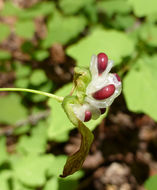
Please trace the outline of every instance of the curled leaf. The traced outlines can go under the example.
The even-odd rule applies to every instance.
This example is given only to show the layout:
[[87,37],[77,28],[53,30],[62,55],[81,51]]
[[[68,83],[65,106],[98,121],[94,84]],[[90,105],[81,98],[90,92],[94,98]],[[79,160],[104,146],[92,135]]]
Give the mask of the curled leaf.
[[63,178],[68,176],[74,173],[80,169],[82,169],[81,168],[86,157],[89,151],[91,145],[93,141],[93,135],[91,131],[81,122],[79,122],[78,129],[81,134],[81,143],[80,148],[77,152],[70,156],[68,158],[64,167],[63,174],[59,176]]

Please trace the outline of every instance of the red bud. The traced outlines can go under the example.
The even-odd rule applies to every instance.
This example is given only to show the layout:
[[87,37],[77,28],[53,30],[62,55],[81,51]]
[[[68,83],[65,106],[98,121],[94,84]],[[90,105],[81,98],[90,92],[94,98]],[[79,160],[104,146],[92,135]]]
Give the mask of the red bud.
[[86,110],[85,113],[85,117],[84,121],[86,122],[90,120],[92,116],[92,113],[90,111]]
[[106,69],[108,61],[108,58],[106,54],[104,53],[100,53],[97,55],[98,61],[98,71],[100,75],[105,69]]
[[102,100],[107,98],[111,96],[111,94],[112,96],[115,90],[115,86],[113,84],[109,84],[111,85],[106,86],[103,88],[99,90],[93,94],[93,97],[98,100]]

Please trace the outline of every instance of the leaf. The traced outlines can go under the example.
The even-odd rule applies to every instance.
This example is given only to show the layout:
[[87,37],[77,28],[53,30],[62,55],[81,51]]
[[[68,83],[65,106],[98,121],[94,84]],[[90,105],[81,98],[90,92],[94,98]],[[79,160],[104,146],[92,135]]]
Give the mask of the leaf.
[[27,88],[29,85],[29,76],[31,72],[31,69],[29,65],[24,65],[18,62],[16,62],[14,63],[15,69],[16,78],[15,82],[15,86],[21,88]]
[[1,42],[6,39],[9,35],[10,33],[10,29],[8,25],[0,23],[0,42]]
[[150,14],[155,13],[157,12],[157,1],[155,0],[150,0],[148,1],[144,0],[146,1],[140,0],[129,0],[129,1],[133,8],[135,15],[139,17],[150,15]]
[[59,3],[59,5],[62,11],[66,14],[74,14],[78,12],[78,11],[86,6],[89,6],[93,1],[94,0],[89,0],[83,1],[85,0],[79,0],[75,1],[75,4],[73,0],[60,0]]
[[141,27],[139,33],[139,37],[145,41],[145,42],[151,46],[156,47],[157,45],[157,26],[153,24],[146,23],[142,26]]
[[35,189],[27,186],[26,186],[23,184],[17,179],[16,178],[15,176],[12,181],[13,190],[33,190]]
[[46,149],[47,142],[46,125],[45,127],[46,123],[44,122],[40,122],[32,131],[31,135],[29,136],[24,135],[20,137],[19,141],[18,142],[17,147],[16,147],[18,152],[25,154],[39,154],[44,153]]
[[33,56],[34,59],[38,61],[42,61],[47,58],[49,57],[49,52],[46,50],[38,50],[34,52],[32,56]]
[[10,182],[9,184],[12,173],[10,170],[3,170],[5,171],[1,171],[0,174],[0,188],[3,190],[10,190]]
[[18,15],[22,18],[33,18],[41,16],[45,16],[53,12],[54,8],[54,3],[52,2],[41,2],[36,4],[30,8],[27,8],[23,13],[23,10],[22,10],[20,15]]
[[[74,127],[69,120],[63,110],[61,106],[62,105],[55,101],[57,100],[49,99],[48,104],[50,106],[51,110],[51,112],[48,118],[48,135],[49,139],[59,141],[59,142],[66,141],[68,138],[68,134],[70,130],[74,128]],[[65,96],[69,94],[72,88],[72,84],[67,84],[69,85],[66,85],[56,92],[56,95]]]
[[44,190],[52,190],[53,189],[54,190],[58,190],[59,188],[58,179],[55,177],[54,177],[49,180],[48,181],[43,189]]
[[34,36],[35,30],[35,26],[33,20],[23,20],[25,21],[21,20],[23,21],[18,21],[15,26],[15,32],[17,35],[26,39],[30,39]]
[[19,88],[27,88],[29,85],[29,78],[17,78],[15,81],[15,86]]
[[1,154],[0,159],[0,165],[7,161],[8,157],[8,154],[6,150],[6,138],[4,137],[0,137],[0,156]]
[[85,18],[81,16],[71,16],[67,17],[63,16],[58,12],[54,12],[53,16],[50,17],[48,21],[48,33],[46,37],[42,42],[42,47],[45,48],[51,47],[54,43],[60,43],[64,45],[65,44],[76,37],[82,32],[85,27],[87,23]]
[[[7,60],[11,58],[11,55],[8,51],[0,50],[0,60]],[[1,26],[0,28],[1,30]],[[1,33],[1,32],[0,31],[0,33]],[[0,38],[1,38],[1,37],[0,36]]]
[[52,166],[55,167],[53,164],[54,156],[52,155],[45,155],[39,156],[31,154],[25,157],[21,157],[17,159],[16,157],[16,163],[15,160],[12,164],[13,170],[14,170],[14,174],[18,180],[25,185],[33,187],[39,187],[44,185],[46,181],[47,173],[48,171]]
[[144,184],[144,188],[145,186],[146,190],[156,190],[157,186],[157,175],[156,175],[149,177],[149,180],[148,178]]
[[[70,178],[72,177],[70,176],[66,178],[60,178],[59,181],[59,190],[70,190],[68,189],[72,190],[76,190],[78,187],[80,183],[78,180],[74,180]],[[71,175],[73,176],[76,174]],[[77,173],[79,173],[78,171]]]
[[14,63],[15,67],[16,78],[27,77],[30,75],[31,71],[31,69],[29,65],[24,65],[18,62],[16,62]]
[[0,12],[0,14],[3,16],[18,16],[22,10],[16,6],[14,6],[16,5],[10,2],[12,1],[8,1],[6,2],[5,3],[3,8]]
[[3,5],[5,5],[1,12],[0,13],[1,15],[6,16],[18,16],[20,18],[25,19],[29,19],[34,18],[38,16],[45,16],[49,14],[53,11],[54,7],[54,6],[53,2],[42,2],[38,3],[30,8],[24,9],[18,8],[20,7],[15,6],[15,4],[14,4],[9,1],[8,1]]
[[114,28],[122,29],[126,29],[125,30],[129,28],[133,27],[133,26],[136,21],[136,19],[131,15],[123,15],[125,14],[122,15],[118,14],[115,18],[115,19],[112,23]]
[[63,178],[73,174],[74,173],[80,169],[81,169],[82,166],[85,159],[88,154],[90,148],[93,141],[94,136],[93,135],[89,129],[81,122],[80,121],[78,128],[78,129],[81,134],[81,143],[80,148],[77,152],[70,156],[68,158],[64,167],[63,174],[59,176]]
[[[43,190],[50,190],[54,189],[53,190],[57,189],[58,190],[58,189],[61,190],[76,190],[77,186],[78,188],[79,183],[78,178],[79,180],[82,176],[83,178],[83,172],[79,171],[77,173],[73,174],[74,175],[68,177],[65,179],[63,178],[53,177],[48,180]],[[54,158],[56,158],[56,162],[57,160],[60,157],[58,156]],[[59,163],[56,163],[56,165],[57,167]],[[65,158],[64,161],[65,163]]]
[[103,0],[105,1],[100,1],[97,3],[97,7],[100,13],[101,12],[105,12],[103,13],[110,15],[108,16],[112,16],[115,13],[129,13],[131,11],[131,7],[128,2],[129,1],[123,0]]
[[157,116],[156,112],[157,108],[157,103],[156,99],[157,95],[157,82],[156,84],[157,78],[156,72],[157,68],[157,56],[147,57],[149,56],[144,56],[138,60],[135,66],[131,69],[124,79],[123,86],[124,86],[123,90],[128,108],[130,111],[137,112],[142,112],[149,115],[150,116],[155,120],[157,121]]
[[120,63],[121,62],[123,57],[131,55],[133,53],[135,44],[134,45],[134,41],[131,41],[127,35],[121,32],[113,30],[105,30],[98,28],[93,32],[93,33],[81,40],[76,44],[73,45],[68,48],[67,49],[67,54],[75,59],[76,59],[78,66],[90,67],[89,66],[91,57],[93,54],[97,54],[101,52],[105,52],[109,57],[109,59],[114,60],[116,64]]
[[30,78],[30,83],[35,86],[41,85],[43,83],[47,81],[47,77],[44,71],[40,69],[35,69],[37,70],[34,70]]
[[0,97],[0,107],[4,109],[0,109],[0,122],[3,123],[9,124],[13,124],[19,120],[24,119],[25,119],[28,113],[27,114],[27,110],[21,102],[22,99],[21,98],[18,94],[12,93],[6,96]]
[[48,175],[50,176],[54,176],[58,177],[62,170],[67,157],[68,156],[62,155],[58,155],[60,156],[55,156],[53,160],[53,164],[51,166],[48,171]]

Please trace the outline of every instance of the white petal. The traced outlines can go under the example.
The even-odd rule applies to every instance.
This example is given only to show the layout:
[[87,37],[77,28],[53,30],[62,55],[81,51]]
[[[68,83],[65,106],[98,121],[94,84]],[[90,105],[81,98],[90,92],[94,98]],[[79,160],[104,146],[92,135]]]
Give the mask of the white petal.
[[[91,96],[89,95],[92,94],[97,91],[104,87],[105,86],[109,85],[107,84],[113,84],[111,83],[110,82],[110,77],[108,77],[108,74],[111,69],[113,65],[113,61],[109,60],[108,63],[106,70],[100,75],[98,75],[97,63],[92,64],[95,65],[93,66],[92,67],[92,79],[88,86],[87,87],[86,92],[87,96]],[[96,65],[96,68],[95,66]]]
[[[85,102],[86,101],[90,104],[98,108],[106,108],[110,106],[114,100],[121,92],[122,86],[121,87],[121,82],[117,80],[116,76],[113,74],[109,74],[105,76],[107,77],[106,78],[102,86],[102,83],[98,85],[98,87],[95,86],[96,84],[96,82],[94,86],[91,85],[92,86],[87,87],[87,97],[85,98]],[[93,98],[92,94],[98,90],[100,90],[102,88],[110,84],[113,84],[115,87],[115,93],[114,91],[113,95],[106,99],[102,100],[97,100]],[[101,88],[97,88],[99,87],[101,86]],[[94,89],[94,90],[92,89],[93,87]],[[88,88],[90,87],[90,89]],[[97,90],[95,90],[96,88]]]
[[77,104],[75,105],[76,104],[71,104],[71,108],[72,107],[75,114],[77,118],[81,120],[82,121],[84,121],[85,117],[85,110],[83,106]]
[[92,76],[92,80],[94,80],[96,76],[97,78],[98,74],[97,63],[97,56],[95,55],[93,55],[91,59],[90,67],[90,71]]
[[112,60],[108,60],[107,67],[104,72],[99,76],[104,79],[105,77],[106,79],[106,76],[110,71],[113,66],[113,62],[114,63]]
[[92,114],[92,119],[96,120],[97,119],[98,119],[101,114],[101,113],[100,109],[92,105],[90,105],[90,110]]

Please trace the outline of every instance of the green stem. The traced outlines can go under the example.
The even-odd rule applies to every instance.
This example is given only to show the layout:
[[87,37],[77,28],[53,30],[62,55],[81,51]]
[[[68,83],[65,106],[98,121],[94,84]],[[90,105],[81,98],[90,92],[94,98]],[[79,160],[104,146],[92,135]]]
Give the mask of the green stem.
[[20,88],[0,88],[0,91],[17,91],[28,92],[42,95],[46,96],[50,98],[52,98],[58,101],[58,102],[62,102],[64,98],[60,96],[56,96],[56,95],[50,93],[44,92],[37,90],[30,89]]

